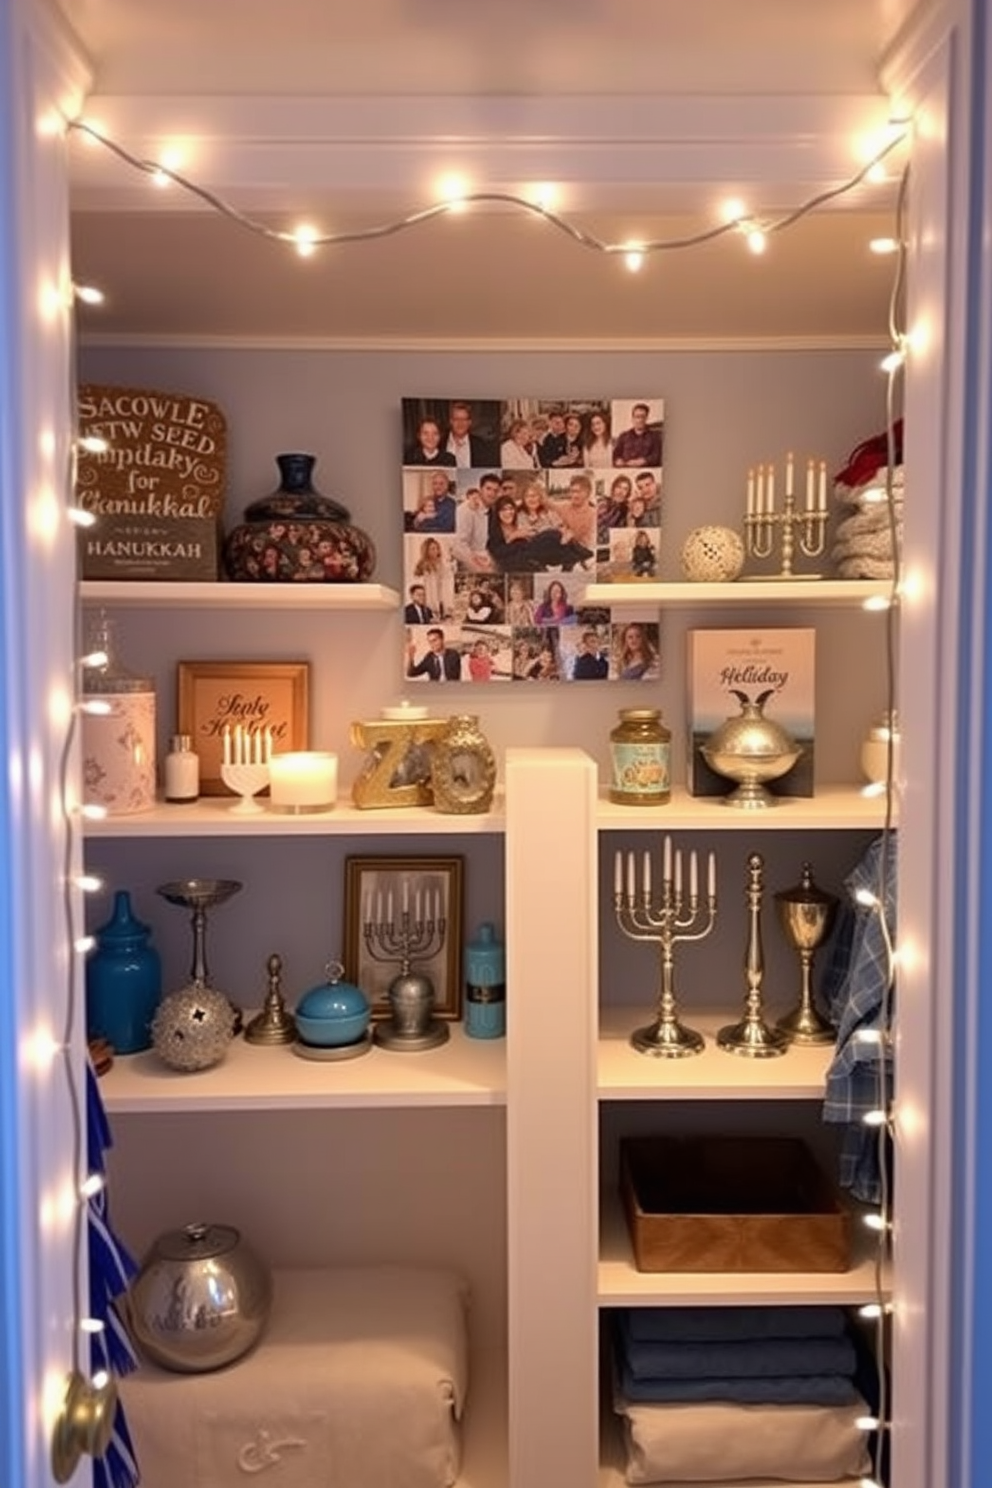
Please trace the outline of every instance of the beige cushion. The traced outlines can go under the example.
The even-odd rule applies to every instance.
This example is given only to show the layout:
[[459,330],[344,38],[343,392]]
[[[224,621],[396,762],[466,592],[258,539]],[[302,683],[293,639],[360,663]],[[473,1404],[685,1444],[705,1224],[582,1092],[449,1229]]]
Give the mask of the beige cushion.
[[689,1484],[712,1482],[726,1483],[749,1478],[783,1478],[794,1482],[828,1482],[866,1472],[870,1465],[863,1432],[854,1423],[868,1411],[864,1403],[840,1407],[796,1405],[744,1405],[720,1402],[691,1404],[641,1404],[617,1401],[623,1416],[627,1451],[626,1481],[633,1484],[663,1483],[684,1488]]
[[466,1283],[457,1274],[444,1270],[390,1266],[275,1272],[272,1318],[258,1349],[224,1370],[186,1376],[147,1365],[121,1382],[122,1397],[142,1473],[142,1488],[319,1488],[448,1488],[459,1476],[460,1454],[457,1424],[467,1392]]

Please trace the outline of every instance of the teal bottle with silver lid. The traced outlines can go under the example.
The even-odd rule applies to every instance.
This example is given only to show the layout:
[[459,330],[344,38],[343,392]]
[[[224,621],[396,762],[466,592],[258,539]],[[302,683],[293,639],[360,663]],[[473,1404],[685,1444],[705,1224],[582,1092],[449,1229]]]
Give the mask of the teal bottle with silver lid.
[[466,943],[464,954],[466,994],[465,1031],[468,1037],[493,1040],[505,1036],[505,948],[497,939],[495,926],[491,921],[480,924],[476,940]]

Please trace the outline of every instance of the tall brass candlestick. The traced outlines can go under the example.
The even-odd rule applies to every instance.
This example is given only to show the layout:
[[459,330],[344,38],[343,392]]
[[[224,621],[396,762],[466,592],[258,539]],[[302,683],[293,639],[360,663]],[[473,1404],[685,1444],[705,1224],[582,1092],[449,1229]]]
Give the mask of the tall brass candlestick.
[[723,1027],[718,1034],[718,1046],[728,1052],[758,1058],[777,1056],[785,1052],[787,1041],[785,1034],[770,1027],[763,1017],[762,985],[764,974],[764,964],[760,917],[763,888],[763,857],[753,852],[747,859],[748,877],[747,891],[748,929],[745,958],[745,978],[747,987],[744,1015],[738,1023]]

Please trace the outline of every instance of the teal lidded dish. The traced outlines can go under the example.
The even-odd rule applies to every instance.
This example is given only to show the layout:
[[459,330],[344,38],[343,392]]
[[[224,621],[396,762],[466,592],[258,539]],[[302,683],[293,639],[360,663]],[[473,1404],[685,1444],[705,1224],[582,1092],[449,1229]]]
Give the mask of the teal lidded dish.
[[304,1043],[321,1047],[339,1047],[357,1042],[366,1035],[372,1011],[368,999],[359,987],[339,979],[343,970],[339,962],[328,965],[328,980],[312,988],[301,997],[294,1014],[298,1036]]

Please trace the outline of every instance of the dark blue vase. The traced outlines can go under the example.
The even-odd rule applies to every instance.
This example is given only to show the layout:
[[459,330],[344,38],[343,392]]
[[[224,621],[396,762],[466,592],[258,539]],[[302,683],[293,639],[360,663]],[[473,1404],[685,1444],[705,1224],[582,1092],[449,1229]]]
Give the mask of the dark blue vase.
[[152,1042],[151,1022],[161,997],[162,985],[160,955],[150,943],[150,928],[132,916],[129,892],[116,891],[111,919],[96,932],[96,948],[86,964],[87,1038],[105,1038],[117,1054],[129,1054],[149,1048]]

